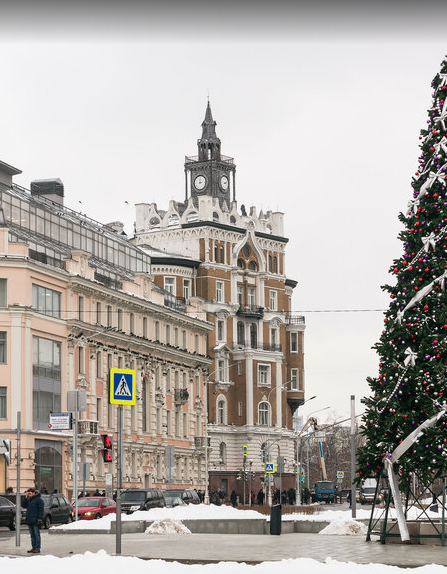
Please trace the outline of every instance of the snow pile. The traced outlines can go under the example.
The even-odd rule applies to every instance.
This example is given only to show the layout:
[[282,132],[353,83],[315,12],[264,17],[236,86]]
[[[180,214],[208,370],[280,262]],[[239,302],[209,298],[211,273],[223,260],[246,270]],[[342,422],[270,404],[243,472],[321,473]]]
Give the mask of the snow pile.
[[[103,550],[96,553],[88,552],[70,557],[60,558],[48,555],[41,555],[33,557],[20,557],[14,558],[0,557],[0,572],[6,572],[10,574],[22,574],[31,570],[33,574],[47,574],[51,572],[62,572],[66,574],[79,574],[79,572],[106,572],[110,574],[121,574],[126,571],[135,574],[146,574],[153,572],[160,574],[294,574],[298,572],[302,574],[395,574],[402,569],[392,566],[377,564],[358,564],[351,562],[344,563],[328,558],[323,562],[307,558],[292,559],[270,562],[264,562],[254,566],[243,563],[227,562],[221,562],[213,564],[197,565],[182,564],[175,561],[151,560],[143,560],[136,557],[110,556]],[[447,567],[438,565],[432,564],[412,569],[412,574],[447,574]]]
[[[330,522],[341,519],[346,519],[351,517],[351,509],[347,510],[324,510],[320,512],[312,514],[299,513],[283,514],[281,519],[284,521],[299,521],[326,522]],[[359,519],[369,519],[371,512],[371,506],[366,509],[356,507],[356,517]]]
[[146,534],[166,535],[171,534],[191,534],[191,532],[181,521],[168,518],[167,519],[161,520],[156,521],[149,526],[145,531]]
[[367,528],[364,524],[352,519],[347,519],[339,518],[334,520],[327,526],[318,533],[324,535],[346,535],[350,536],[355,535],[367,535]]

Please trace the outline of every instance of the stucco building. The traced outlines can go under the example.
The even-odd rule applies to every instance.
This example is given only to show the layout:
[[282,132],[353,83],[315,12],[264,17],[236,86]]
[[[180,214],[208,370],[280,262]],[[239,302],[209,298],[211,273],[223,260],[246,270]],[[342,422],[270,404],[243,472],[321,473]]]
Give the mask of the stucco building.
[[104,463],[100,434],[111,433],[116,438],[116,407],[108,405],[108,370],[113,367],[131,368],[137,371],[137,405],[124,407],[124,445],[123,486],[174,486],[204,489],[205,477],[204,445],[195,438],[204,435],[205,416],[204,375],[211,362],[207,355],[207,335],[214,326],[205,321],[200,300],[190,296],[187,303],[159,287],[152,279],[150,255],[128,241],[119,223],[103,225],[63,206],[64,189],[61,180],[32,181],[31,192],[13,183],[12,178],[21,171],[0,161],[0,436],[11,439],[13,460],[8,467],[0,454],[0,492],[16,484],[16,430],[17,412],[21,412],[21,490],[31,486],[72,494],[73,475],[72,432],[53,432],[48,428],[50,412],[67,412],[67,390],[86,390],[87,406],[79,415],[79,463],[89,462],[91,477],[86,483],[86,490],[105,489],[105,473],[112,473],[116,484],[116,461]]
[[[283,213],[238,207],[236,199],[236,167],[232,157],[223,156],[209,102],[198,144],[198,156],[185,158],[185,192],[183,201],[170,201],[168,206],[160,210],[155,203],[137,203],[134,243],[151,256],[153,279],[160,287],[185,300],[202,300],[203,318],[215,325],[208,337],[208,353],[212,358],[207,387],[208,433],[211,446],[209,466],[211,491],[220,487],[229,492],[234,489],[242,496],[246,476],[245,490],[259,490],[265,461],[284,462],[282,487],[295,486],[294,463],[296,458],[292,417],[295,410],[304,400],[304,317],[292,315],[292,295],[297,282],[286,275],[285,250],[288,240],[284,235]],[[243,456],[245,445],[248,456]]]

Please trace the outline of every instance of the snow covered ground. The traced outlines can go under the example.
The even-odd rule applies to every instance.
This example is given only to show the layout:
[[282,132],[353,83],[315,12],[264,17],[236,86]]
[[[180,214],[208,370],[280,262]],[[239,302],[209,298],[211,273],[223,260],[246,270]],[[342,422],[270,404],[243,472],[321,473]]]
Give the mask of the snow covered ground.
[[[192,520],[203,519],[208,520],[231,519],[263,519],[267,517],[255,510],[240,510],[231,506],[200,505],[181,506],[173,508],[157,508],[146,511],[138,511],[130,515],[122,514],[122,521],[133,520],[144,520],[149,521],[162,520],[168,518],[175,520]],[[351,518],[351,510],[324,510],[313,514],[304,514],[300,513],[286,514],[282,515],[282,521],[303,521],[326,522],[340,521]],[[109,529],[111,522],[117,518],[114,513],[101,519],[89,521],[83,520],[66,525],[54,526],[53,529],[64,530],[97,530]],[[366,520],[370,518],[371,507],[357,508],[356,520]],[[409,511],[408,519],[415,519],[421,511],[414,508]],[[441,513],[426,512],[432,518],[440,518]],[[391,518],[395,518],[395,509],[390,509],[389,514]],[[382,509],[376,509],[377,517],[382,513]]]
[[[97,553],[86,552],[85,554],[64,558],[42,555],[24,558],[0,558],[0,571],[9,574],[23,574],[30,571],[34,574],[47,574],[51,572],[62,572],[66,574],[79,574],[79,572],[107,572],[107,574],[121,574],[126,571],[130,571],[134,574],[197,574],[294,574],[298,573],[303,574],[396,574],[402,570],[396,567],[378,564],[361,564],[337,562],[329,558],[323,563],[307,558],[291,559],[274,562],[265,562],[259,565],[247,565],[242,563],[228,562],[221,562],[217,564],[201,565],[186,565],[175,562],[167,562],[159,560],[144,560],[133,557],[124,557],[110,556],[104,550]],[[447,574],[447,567],[436,565],[429,565],[412,569],[412,574]]]

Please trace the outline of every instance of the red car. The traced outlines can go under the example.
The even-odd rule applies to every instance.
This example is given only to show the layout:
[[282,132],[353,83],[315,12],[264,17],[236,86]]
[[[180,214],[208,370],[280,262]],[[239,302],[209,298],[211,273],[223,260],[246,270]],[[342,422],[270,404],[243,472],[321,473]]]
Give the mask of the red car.
[[[113,499],[106,497],[97,496],[95,497],[83,497],[78,499],[78,520],[84,519],[85,520],[89,520],[98,519],[111,513],[116,513],[116,505]],[[73,509],[76,507],[73,504]]]

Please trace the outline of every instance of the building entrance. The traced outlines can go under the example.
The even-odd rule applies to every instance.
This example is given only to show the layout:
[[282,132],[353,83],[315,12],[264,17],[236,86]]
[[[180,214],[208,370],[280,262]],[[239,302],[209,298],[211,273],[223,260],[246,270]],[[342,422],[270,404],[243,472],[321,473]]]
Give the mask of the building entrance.
[[35,441],[35,480],[36,488],[43,492],[51,493],[55,491],[62,492],[62,446],[61,442],[42,440],[39,439]]

